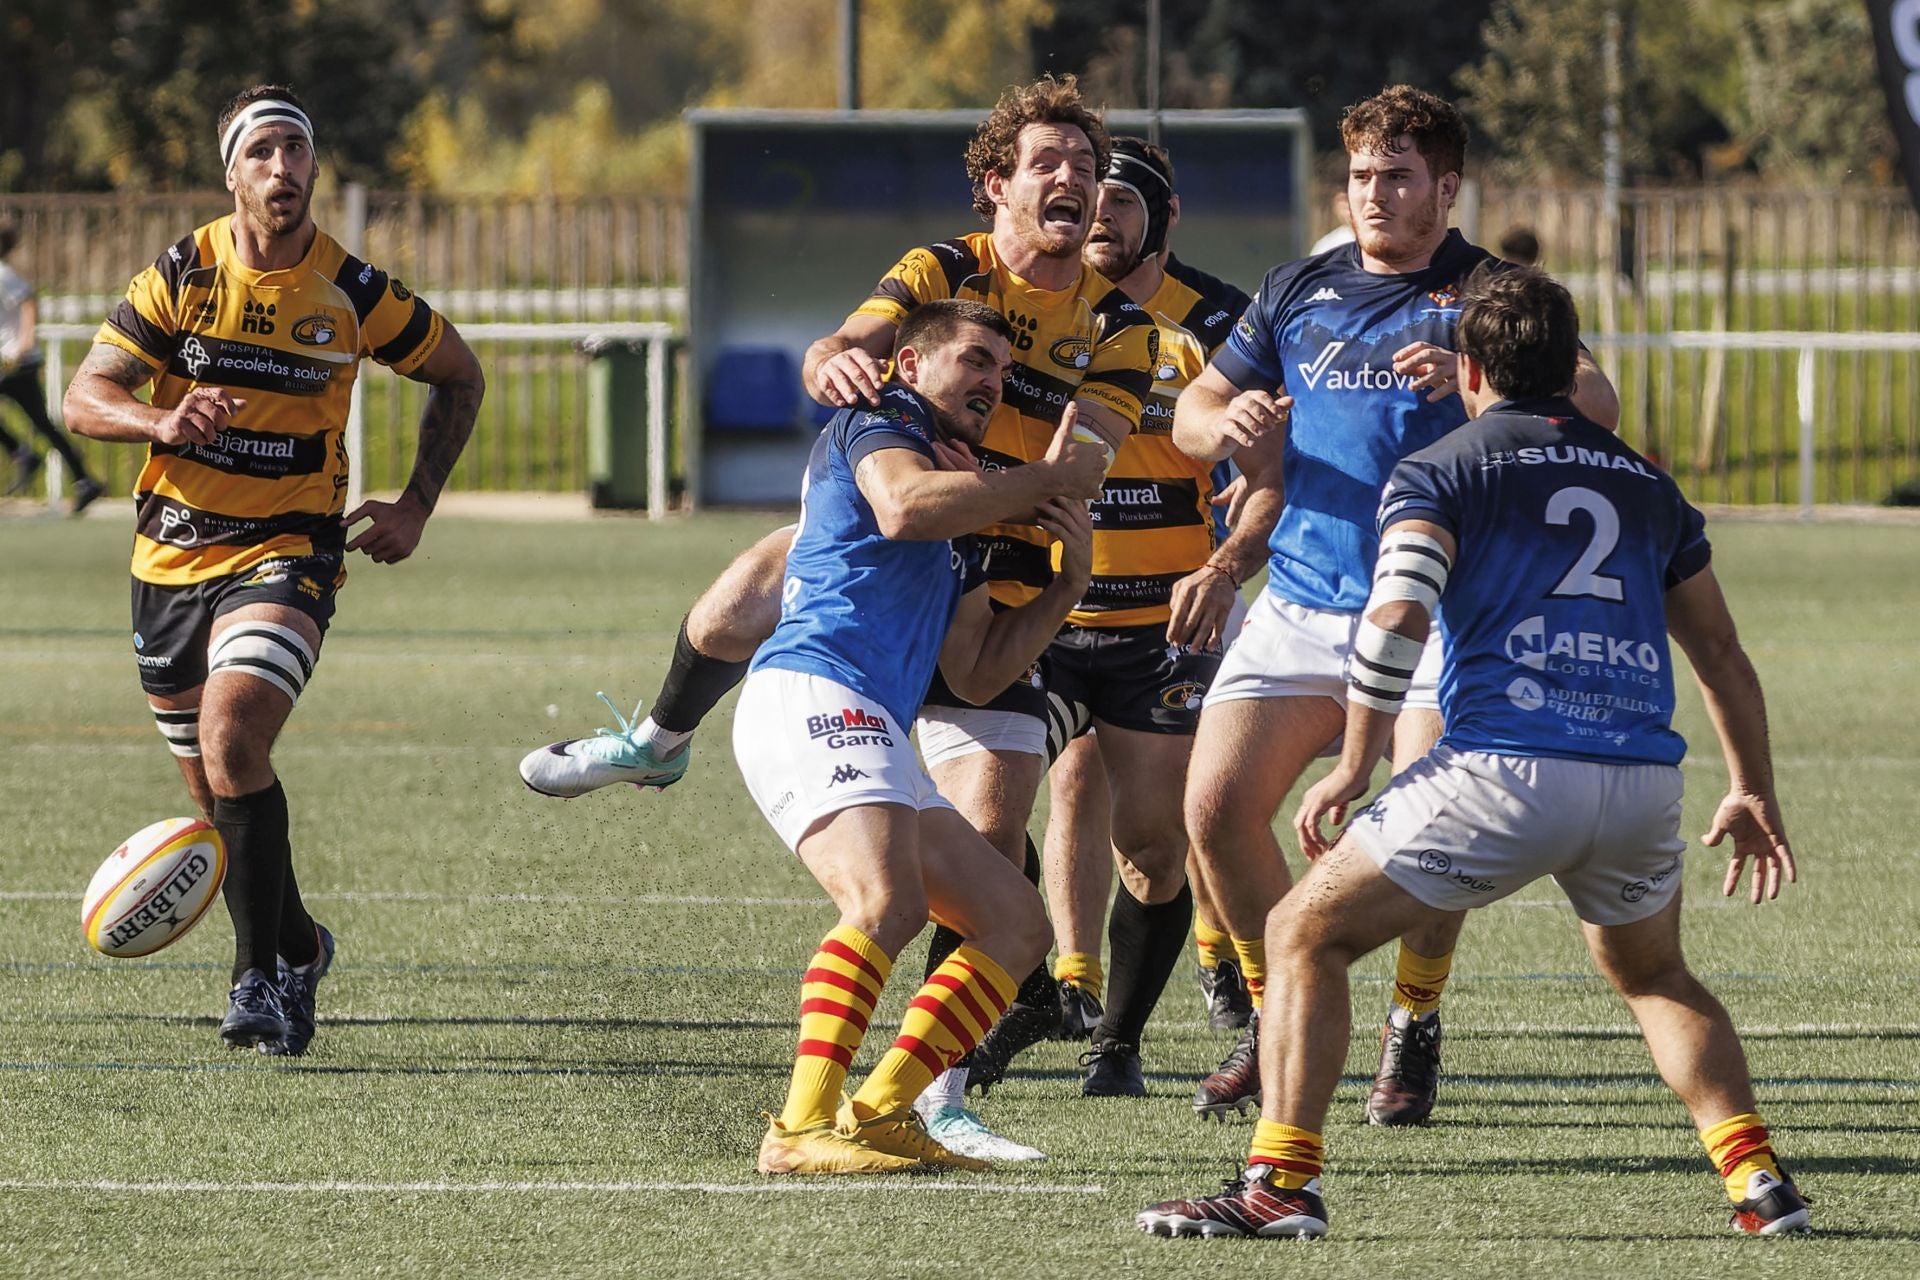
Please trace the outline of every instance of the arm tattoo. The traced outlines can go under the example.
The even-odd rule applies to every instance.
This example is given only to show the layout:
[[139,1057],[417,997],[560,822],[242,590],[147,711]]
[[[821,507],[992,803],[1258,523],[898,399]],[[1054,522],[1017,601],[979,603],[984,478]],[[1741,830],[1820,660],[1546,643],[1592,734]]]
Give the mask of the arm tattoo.
[[147,364],[123,349],[110,343],[94,343],[76,374],[98,376],[131,392],[145,385],[155,377],[155,371]]
[[420,422],[415,464],[405,491],[431,513],[474,427],[482,393],[479,385],[462,378],[435,384],[430,391]]

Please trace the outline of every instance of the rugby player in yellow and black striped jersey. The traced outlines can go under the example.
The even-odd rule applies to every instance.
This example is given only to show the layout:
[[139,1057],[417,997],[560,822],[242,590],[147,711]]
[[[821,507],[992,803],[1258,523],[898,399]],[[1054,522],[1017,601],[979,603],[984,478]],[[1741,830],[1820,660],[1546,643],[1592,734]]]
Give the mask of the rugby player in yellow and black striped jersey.
[[[136,491],[132,637],[141,683],[195,801],[221,831],[229,859],[223,894],[235,927],[234,984],[220,1032],[225,1044],[273,1053],[303,1054],[313,1034],[314,988],[332,961],[334,941],[304,910],[292,868],[286,796],[269,758],[272,746],[313,671],[351,550],[387,564],[410,556],[473,425],[485,384],[478,362],[456,332],[400,282],[348,254],[311,222],[310,199],[318,173],[313,126],[295,95],[284,86],[261,85],[237,95],[220,114],[217,136],[235,211],[181,238],[137,277],[103,328],[65,396],[66,421],[79,435],[149,446]],[[364,357],[430,385],[413,473],[401,497],[344,511],[348,467],[344,434],[352,383]],[[133,394],[151,383],[151,404]]]
[[[1093,509],[1095,578],[1045,659],[1053,747],[1057,750],[1095,723],[1100,733],[1075,743],[1053,771],[1046,863],[1059,957],[1055,967],[1070,1032],[1092,1037],[1082,1092],[1090,1096],[1143,1095],[1138,1048],[1143,1028],[1185,944],[1194,902],[1186,881],[1182,781],[1203,692],[1213,676],[1241,579],[1258,569],[1279,504],[1276,473],[1250,458],[1252,497],[1224,543],[1217,533],[1213,506],[1218,480],[1211,467],[1188,459],[1170,440],[1172,402],[1227,334],[1247,302],[1241,291],[1172,258],[1167,237],[1179,214],[1167,152],[1139,138],[1120,138],[1104,173],[1085,259],[1142,304],[1157,325],[1159,357],[1141,428],[1123,443]],[[1113,970],[1103,1010],[1099,936],[1111,883],[1110,849],[1127,869],[1108,929]],[[976,1053],[976,1069],[996,1076],[1024,1045],[1010,1019]]]

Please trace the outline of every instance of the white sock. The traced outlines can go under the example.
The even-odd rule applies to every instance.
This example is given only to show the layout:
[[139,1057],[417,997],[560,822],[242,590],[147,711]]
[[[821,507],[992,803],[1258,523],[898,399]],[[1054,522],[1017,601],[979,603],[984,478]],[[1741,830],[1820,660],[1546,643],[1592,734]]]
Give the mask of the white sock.
[[659,726],[649,715],[630,735],[633,740],[645,743],[651,749],[655,758],[662,761],[668,760],[677,754],[693,736],[692,732],[669,731]]
[[1399,1004],[1395,1003],[1389,1007],[1389,1022],[1395,1028],[1404,1030],[1411,1024],[1413,1015],[1409,1011]]
[[966,1067],[956,1066],[945,1071],[930,1084],[921,1096],[920,1102],[926,1113],[930,1114],[945,1106],[965,1107],[965,1093],[970,1074]]

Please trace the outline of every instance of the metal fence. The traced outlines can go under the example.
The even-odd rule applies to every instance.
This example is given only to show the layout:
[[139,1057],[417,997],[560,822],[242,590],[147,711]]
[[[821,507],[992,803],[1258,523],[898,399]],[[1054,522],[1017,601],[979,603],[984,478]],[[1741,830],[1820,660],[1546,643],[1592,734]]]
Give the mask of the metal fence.
[[1629,191],[1613,213],[1600,190],[1500,190],[1480,194],[1475,229],[1482,243],[1496,245],[1509,227],[1528,226],[1541,242],[1543,263],[1574,292],[1593,345],[1622,393],[1624,437],[1665,464],[1689,492],[1702,500],[1741,503],[1871,503],[1920,476],[1920,340],[1920,220],[1903,190],[1750,191],[1723,189]]
[[[588,359],[580,349],[581,325],[610,326],[657,320],[678,326],[685,312],[685,216],[677,203],[643,197],[455,198],[346,188],[315,197],[315,220],[355,252],[404,280],[471,335],[491,381],[474,439],[450,483],[465,490],[579,491],[587,486]],[[227,192],[127,196],[0,194],[0,216],[16,216],[24,234],[13,261],[41,290],[41,320],[50,337],[50,373],[71,372],[86,349],[88,335],[120,299],[130,279],[189,230],[232,209]],[[398,489],[411,469],[414,424],[424,403],[425,388],[369,364],[358,399],[365,443],[356,480],[372,491]],[[140,465],[139,451],[80,442],[115,492],[127,492]]]
[[[1660,459],[1701,501],[1873,503],[1920,479],[1920,319],[1920,220],[1901,191],[1642,190],[1625,193],[1615,217],[1598,189],[1507,188],[1475,190],[1459,212],[1464,229],[1481,243],[1496,244],[1505,228],[1525,224],[1540,237],[1544,264],[1575,291],[1593,347],[1622,392],[1624,437]],[[408,282],[459,324],[669,321],[685,316],[686,228],[678,205],[646,198],[465,199],[346,190],[316,201],[320,223]],[[226,193],[140,196],[0,196],[0,211],[23,221],[23,243],[13,260],[43,290],[43,322],[92,326],[115,304],[128,279],[188,229],[231,208]],[[452,483],[464,489],[580,490],[586,483],[587,362],[570,337],[518,337],[476,343],[489,367],[490,391],[476,438]],[[391,490],[404,481],[422,389],[378,370],[367,375],[365,484]],[[131,483],[138,452],[85,443],[121,493]],[[86,348],[83,335],[63,344],[62,363],[70,371]]]

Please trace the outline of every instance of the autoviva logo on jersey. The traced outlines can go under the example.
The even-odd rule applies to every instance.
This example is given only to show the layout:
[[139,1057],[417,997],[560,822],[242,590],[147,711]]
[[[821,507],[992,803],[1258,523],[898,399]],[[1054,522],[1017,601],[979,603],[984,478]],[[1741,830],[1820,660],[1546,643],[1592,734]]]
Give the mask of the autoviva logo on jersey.
[[1356,369],[1333,368],[1336,359],[1349,344],[1343,340],[1328,341],[1312,362],[1301,362],[1297,364],[1309,390],[1319,389],[1323,380],[1328,391],[1349,391],[1412,390],[1414,375],[1397,373],[1389,366],[1376,366],[1369,360]]

